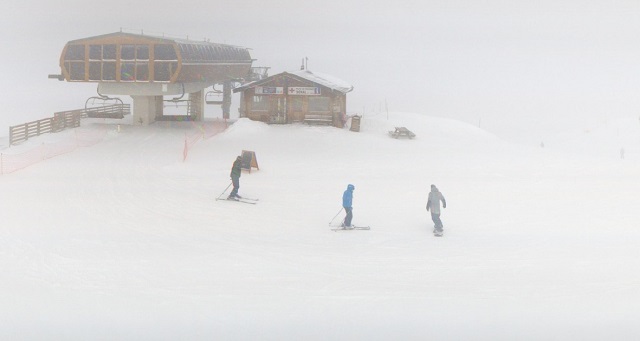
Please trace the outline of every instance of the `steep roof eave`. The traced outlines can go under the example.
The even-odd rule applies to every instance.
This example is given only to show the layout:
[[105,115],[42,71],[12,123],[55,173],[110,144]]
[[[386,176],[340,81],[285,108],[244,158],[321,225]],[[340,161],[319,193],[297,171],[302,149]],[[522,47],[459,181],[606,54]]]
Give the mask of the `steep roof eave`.
[[[339,85],[326,81],[324,81],[320,78],[314,77],[305,77],[299,74],[287,71],[268,77],[264,79],[248,83],[233,90],[235,94],[236,93],[244,90],[250,88],[262,85],[271,81],[274,77],[284,75],[289,76],[303,80],[312,82],[326,87],[332,90],[338,91],[345,94],[353,90],[353,86]],[[306,72],[311,73],[310,70]]]

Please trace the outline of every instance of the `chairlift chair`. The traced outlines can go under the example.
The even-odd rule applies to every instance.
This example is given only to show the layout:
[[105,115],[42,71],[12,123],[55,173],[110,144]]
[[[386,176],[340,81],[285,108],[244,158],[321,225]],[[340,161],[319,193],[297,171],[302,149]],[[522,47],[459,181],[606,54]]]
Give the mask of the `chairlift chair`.
[[213,91],[208,91],[205,95],[205,103],[208,104],[215,105],[219,105],[223,104],[223,91],[221,90],[216,89],[214,84],[213,88],[212,86]]
[[94,118],[123,118],[125,114],[123,107],[124,107],[123,101],[117,97],[109,97],[98,92],[98,96],[93,96],[88,98],[85,103],[84,113],[85,113],[87,117]]

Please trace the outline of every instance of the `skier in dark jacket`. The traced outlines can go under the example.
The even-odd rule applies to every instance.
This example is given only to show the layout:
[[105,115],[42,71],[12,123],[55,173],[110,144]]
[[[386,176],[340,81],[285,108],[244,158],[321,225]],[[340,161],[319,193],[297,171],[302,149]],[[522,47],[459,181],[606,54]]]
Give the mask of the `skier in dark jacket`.
[[355,189],[354,185],[350,184],[349,184],[343,194],[343,208],[345,209],[346,215],[345,219],[344,220],[343,227],[351,228],[351,223],[353,215],[352,212],[352,208],[353,190]]
[[238,191],[240,186],[239,181],[239,179],[241,175],[241,156],[238,156],[234,162],[233,163],[230,175],[233,185],[233,189],[230,194],[228,198],[230,199],[237,198],[242,198],[238,195]]
[[431,216],[434,223],[434,233],[442,234],[443,230],[443,226],[442,222],[440,218],[440,202],[441,200],[444,208],[446,208],[446,200],[442,194],[435,185],[431,184],[431,190],[428,197],[428,201],[426,207],[427,211],[431,211]]

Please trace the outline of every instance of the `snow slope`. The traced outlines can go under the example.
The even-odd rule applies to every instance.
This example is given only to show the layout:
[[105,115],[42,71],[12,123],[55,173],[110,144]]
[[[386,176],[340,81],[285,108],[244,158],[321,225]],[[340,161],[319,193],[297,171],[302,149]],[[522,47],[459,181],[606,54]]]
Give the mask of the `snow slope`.
[[[103,141],[0,177],[0,322],[0,339],[53,340],[426,340],[567,340],[638,339],[640,332],[635,323],[640,313],[640,240],[638,206],[640,158],[621,159],[562,152],[551,147],[534,149],[511,145],[478,128],[455,121],[407,113],[363,117],[361,132],[303,125],[269,125],[241,119],[222,133],[193,145],[185,162],[181,162],[185,136],[194,132],[192,125],[158,123],[148,127],[125,125],[117,133],[115,123],[85,120],[81,129],[110,129]],[[261,198],[256,205],[214,200],[228,186],[231,163],[242,150],[255,150],[260,170],[242,175],[240,195]],[[354,184],[354,224],[372,226],[370,231],[331,231],[328,223],[341,209],[341,196],[348,183]],[[439,186],[449,204],[442,214],[446,236],[435,239],[425,203],[430,183]],[[386,134],[396,126],[407,126],[418,138],[394,140]],[[34,140],[2,152],[18,152],[43,142]]]

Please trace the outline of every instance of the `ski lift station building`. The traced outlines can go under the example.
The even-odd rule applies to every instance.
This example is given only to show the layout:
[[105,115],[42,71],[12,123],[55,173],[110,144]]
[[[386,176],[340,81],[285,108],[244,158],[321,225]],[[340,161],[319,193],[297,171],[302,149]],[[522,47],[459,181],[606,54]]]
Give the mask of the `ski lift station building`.
[[119,32],[70,41],[65,45],[60,58],[61,74],[56,78],[70,82],[88,82],[97,83],[98,95],[122,95],[131,96],[133,100],[133,122],[145,125],[163,118],[163,96],[171,96],[176,100],[188,100],[189,114],[191,119],[202,120],[204,111],[204,89],[210,86],[245,79],[250,75],[253,60],[247,48],[223,44],[129,33]]
[[301,70],[281,73],[237,87],[232,91],[241,93],[240,112],[240,117],[247,117],[253,120],[269,123],[285,123],[302,122],[312,124],[321,124],[332,125],[336,127],[343,127],[346,121],[346,94],[353,90],[353,86],[344,81],[329,75],[317,73],[304,69]]

